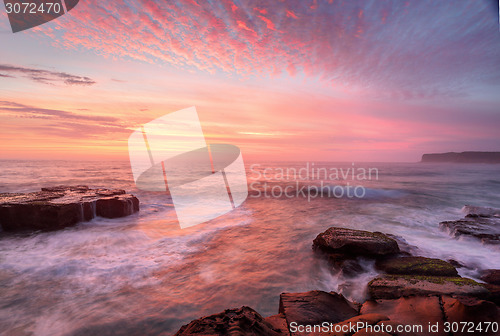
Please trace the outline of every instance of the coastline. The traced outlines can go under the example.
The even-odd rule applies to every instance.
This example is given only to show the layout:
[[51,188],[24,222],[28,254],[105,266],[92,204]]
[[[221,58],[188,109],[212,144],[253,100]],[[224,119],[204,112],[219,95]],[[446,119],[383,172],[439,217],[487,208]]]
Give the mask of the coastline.
[[490,270],[482,283],[459,276],[456,267],[466,267],[455,262],[412,255],[399,247],[399,238],[379,232],[370,232],[337,227],[333,227],[319,234],[313,242],[313,249],[332,266],[332,272],[342,272],[352,274],[363,271],[359,258],[372,258],[381,274],[367,283],[368,299],[363,302],[350,301],[340,293],[317,290],[299,293],[281,293],[278,314],[263,318],[256,310],[246,306],[230,309],[194,320],[179,329],[175,336],[198,335],[334,335],[351,336],[374,335],[444,335],[467,335],[463,325],[484,330],[480,335],[497,335],[500,321],[500,270]]

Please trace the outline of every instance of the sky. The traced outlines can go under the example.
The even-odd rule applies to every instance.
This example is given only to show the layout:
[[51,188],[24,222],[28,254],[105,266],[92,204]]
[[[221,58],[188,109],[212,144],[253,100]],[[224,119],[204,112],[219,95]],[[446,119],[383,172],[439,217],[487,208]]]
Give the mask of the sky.
[[0,159],[128,160],[127,140],[134,130],[163,115],[195,105],[207,143],[227,143],[239,146],[246,161],[336,161],[395,162],[418,161],[423,153],[473,150],[500,151],[500,26],[496,1],[444,1],[232,0],[214,1],[190,0],[180,1],[144,0],[106,1],[82,0],[73,10],[55,20],[29,30],[12,33],[6,13],[0,5]]

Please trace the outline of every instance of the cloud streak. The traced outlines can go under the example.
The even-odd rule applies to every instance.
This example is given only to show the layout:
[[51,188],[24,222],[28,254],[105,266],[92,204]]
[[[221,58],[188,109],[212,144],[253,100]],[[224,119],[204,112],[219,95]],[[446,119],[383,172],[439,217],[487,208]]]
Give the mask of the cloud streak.
[[181,69],[195,69],[211,73],[222,73],[245,77],[266,74],[273,75],[285,73],[293,76],[302,73],[308,76],[321,78],[324,82],[354,90],[359,89],[396,99],[416,99],[463,95],[472,87],[486,83],[500,85],[500,46],[497,23],[487,2],[469,1],[359,1],[312,1],[298,0],[269,2],[249,0],[231,1],[184,1],[140,0],[121,2],[105,2],[93,0],[82,3],[74,14],[71,24],[63,23],[56,29],[41,27],[43,33],[52,34],[59,46],[66,48],[86,48],[101,54],[154,63],[163,62]]
[[0,71],[5,74],[0,74],[0,77],[8,77],[12,78],[16,76],[13,75],[20,75],[36,82],[46,84],[50,84],[63,83],[67,85],[72,85],[89,86],[97,83],[89,77],[81,76],[74,75],[63,72],[51,71],[42,69],[38,69],[25,67],[8,65],[4,64],[0,64]]
[[67,111],[54,109],[48,109],[30,106],[9,101],[0,101],[0,111],[5,114],[7,113],[17,117],[51,119],[51,118],[80,121],[103,122],[110,123],[119,121],[117,118],[108,116],[102,116],[82,115]]

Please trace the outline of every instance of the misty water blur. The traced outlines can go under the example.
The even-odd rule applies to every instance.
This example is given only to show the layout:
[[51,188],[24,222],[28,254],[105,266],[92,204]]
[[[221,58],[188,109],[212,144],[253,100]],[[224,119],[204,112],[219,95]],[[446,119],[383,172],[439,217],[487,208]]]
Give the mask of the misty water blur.
[[[327,188],[350,185],[362,185],[366,193],[363,198],[316,197],[309,202],[301,197],[264,197],[251,188],[249,198],[237,209],[209,222],[181,230],[178,226],[171,201],[165,192],[148,192],[137,190],[133,182],[129,162],[11,161],[0,161],[0,192],[33,192],[45,186],[85,184],[91,187],[122,188],[136,195],[141,200],[141,212],[128,217],[114,220],[99,218],[56,232],[9,234],[0,232],[0,329],[7,335],[115,335],[165,331],[172,333],[190,320],[229,308],[249,305],[265,316],[277,314],[280,293],[305,291],[315,289],[340,291],[353,300],[362,301],[365,296],[365,283],[377,274],[370,260],[362,261],[365,272],[352,279],[333,271],[323,259],[313,253],[311,246],[316,235],[331,226],[338,226],[390,233],[403,237],[415,253],[424,256],[453,259],[471,267],[460,270],[461,275],[475,277],[479,269],[500,268],[500,257],[498,247],[484,245],[473,239],[454,239],[437,227],[440,221],[457,219],[463,216],[461,209],[465,204],[500,207],[500,172],[497,165],[461,165],[372,163],[355,166],[378,168],[378,179],[325,181]],[[289,162],[247,165],[249,184],[256,181],[274,183],[283,188],[295,180],[260,176],[266,167],[272,176],[281,168],[303,168],[305,163]],[[316,163],[316,167],[351,168],[353,163]],[[316,185],[318,181],[299,180],[300,184]]]

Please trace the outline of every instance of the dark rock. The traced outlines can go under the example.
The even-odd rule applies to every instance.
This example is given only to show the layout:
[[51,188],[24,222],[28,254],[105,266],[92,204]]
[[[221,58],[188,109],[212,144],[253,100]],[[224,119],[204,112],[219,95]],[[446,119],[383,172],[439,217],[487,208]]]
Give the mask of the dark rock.
[[489,292],[490,293],[486,296],[484,298],[489,301],[493,302],[498,306],[500,306],[500,285],[488,284],[484,284],[484,286]]
[[268,322],[259,314],[251,308],[244,306],[237,309],[228,309],[223,312],[198,319],[193,321],[188,324],[181,327],[179,331],[175,334],[176,336],[193,335],[207,336],[214,335],[229,335],[272,336],[283,335],[279,330],[275,330],[272,325]]
[[500,285],[500,270],[496,269],[489,269],[484,271],[483,271],[481,276],[480,279],[490,284],[499,285]]
[[483,285],[478,283],[471,279],[458,277],[421,276],[393,275],[386,275],[386,276],[373,279],[368,285],[368,290],[372,299],[394,299],[416,295],[458,295],[467,296],[486,297],[491,294]]
[[331,227],[324,232],[319,234],[313,241],[313,246],[318,249],[326,253],[340,254],[344,254],[352,257],[357,256],[365,256],[374,258],[394,254],[399,252],[399,248],[397,242],[393,239],[382,233],[378,232],[372,232],[335,227]]
[[364,269],[357,258],[349,258],[349,256],[342,254],[328,254],[327,259],[328,263],[333,267],[334,271],[338,271],[342,273],[343,276],[348,277],[353,277],[363,272]]
[[[392,321],[398,321],[399,324],[406,325],[422,325],[423,332],[414,333],[418,335],[448,335],[442,330],[437,333],[428,333],[427,327],[429,322],[433,324],[438,322],[442,326],[444,319],[444,315],[441,308],[440,298],[436,296],[418,296],[416,297],[400,298],[396,300],[384,300],[368,301],[364,303],[361,309],[361,314],[377,313],[385,315]],[[391,324],[385,321],[378,324]]]
[[406,255],[410,256],[419,254],[419,249],[418,247],[407,242],[402,236],[391,234],[385,234],[389,237],[395,240],[397,240],[396,241],[399,247],[401,255]]
[[457,237],[464,235],[474,237],[480,239],[483,243],[492,244],[500,244],[500,210],[496,209],[472,206],[465,206],[462,210],[466,213],[466,217],[462,219],[453,221],[445,221],[440,223],[440,227],[448,231],[452,236]]
[[449,259],[446,261],[456,268],[462,268],[466,267],[465,265],[458,261],[454,259]]
[[96,210],[98,215],[102,217],[109,218],[117,218],[127,216],[133,214],[139,210],[139,202],[137,198],[133,196],[125,194],[120,194],[114,196],[101,198],[96,201]]
[[487,207],[473,206],[469,205],[465,205],[462,209],[462,213],[463,211],[467,216],[476,217],[496,217],[500,216],[500,209],[491,208]]
[[[458,322],[456,323],[464,322],[473,323],[475,327],[481,322],[500,322],[500,317],[499,310],[495,304],[491,302],[470,297],[458,297],[460,298],[443,297],[442,306],[448,322]],[[454,336],[463,335],[470,335],[471,333],[466,330],[462,332],[461,327],[459,331],[454,333]],[[485,335],[499,335],[495,332],[492,332],[490,327],[490,332],[478,332],[478,334]],[[474,329],[473,335],[477,331]]]
[[500,219],[496,218],[474,217],[467,217],[463,219],[454,221],[445,221],[440,223],[440,227],[446,230],[454,237],[459,237],[463,235],[474,237],[487,244],[500,244]]
[[126,216],[139,211],[139,201],[134,195],[126,194],[124,190],[90,189],[86,186],[58,186],[56,187],[44,188],[39,192],[19,194],[21,193],[0,194],[0,224],[4,231],[43,230],[55,230],[74,225],[82,221],[87,221],[97,216],[113,218]]
[[302,293],[282,293],[280,296],[279,312],[285,316],[289,326],[291,322],[296,322],[297,324],[308,325],[320,324],[324,322],[337,323],[358,315],[358,311],[353,303],[348,301],[341,295],[334,292],[313,291]]
[[390,274],[417,275],[440,276],[458,276],[458,273],[454,266],[447,262],[439,259],[420,257],[394,257],[383,260],[379,260],[375,263],[377,268]]

